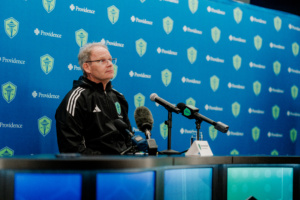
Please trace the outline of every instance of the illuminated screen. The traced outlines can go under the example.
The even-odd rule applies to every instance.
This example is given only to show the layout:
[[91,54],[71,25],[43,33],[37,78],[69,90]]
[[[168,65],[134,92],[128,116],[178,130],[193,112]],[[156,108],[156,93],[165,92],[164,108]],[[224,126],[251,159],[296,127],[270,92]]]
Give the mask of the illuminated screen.
[[212,200],[212,168],[191,168],[189,169],[178,169],[166,170],[164,177],[165,182],[164,187],[164,199],[167,200],[185,199],[192,200]]
[[276,199],[280,199],[293,200],[293,168],[267,167],[247,167],[235,168],[231,167],[233,168],[228,168],[227,187],[227,200],[242,200],[250,198],[248,197],[253,197],[257,199],[271,200]]
[[155,199],[155,171],[146,171],[148,172],[125,173],[97,173],[97,193],[96,197],[97,200],[112,199],[128,199],[137,200],[135,199],[144,200],[151,200]]
[[15,200],[42,200],[40,199],[47,200],[67,200],[65,199],[80,200],[81,198],[81,179],[82,179],[80,174],[44,174],[22,173],[15,173]]

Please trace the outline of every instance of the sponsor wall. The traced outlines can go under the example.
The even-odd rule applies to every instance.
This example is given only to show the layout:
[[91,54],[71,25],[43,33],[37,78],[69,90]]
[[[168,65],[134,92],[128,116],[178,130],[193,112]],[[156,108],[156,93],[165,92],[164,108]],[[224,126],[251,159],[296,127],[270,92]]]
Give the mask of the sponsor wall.
[[[30,154],[58,153],[54,114],[65,94],[72,88],[72,82],[82,74],[77,59],[79,48],[86,43],[100,41],[107,45],[113,57],[118,59],[115,69],[114,88],[123,93],[129,103],[129,114],[135,134],[145,135],[137,130],[134,118],[134,111],[139,106],[147,106],[151,111],[155,120],[151,135],[156,139],[160,151],[167,149],[168,139],[167,127],[164,122],[168,119],[168,112],[162,107],[150,100],[149,95],[155,92],[162,98],[174,104],[182,102],[197,107],[202,115],[229,125],[229,130],[227,135],[217,131],[210,124],[203,122],[200,130],[204,140],[208,141],[214,155],[299,155],[300,107],[299,95],[300,79],[300,58],[299,54],[300,34],[300,18],[294,15],[229,1],[189,0],[136,0],[84,1],[74,0],[66,1],[46,0],[32,1],[22,0],[14,1],[4,0],[0,9],[0,19],[2,23],[0,30],[0,81],[2,97],[0,101],[0,156],[6,156]],[[173,113],[172,140],[171,149],[181,152],[189,148],[191,142],[196,136],[195,120],[190,120],[179,114]]]

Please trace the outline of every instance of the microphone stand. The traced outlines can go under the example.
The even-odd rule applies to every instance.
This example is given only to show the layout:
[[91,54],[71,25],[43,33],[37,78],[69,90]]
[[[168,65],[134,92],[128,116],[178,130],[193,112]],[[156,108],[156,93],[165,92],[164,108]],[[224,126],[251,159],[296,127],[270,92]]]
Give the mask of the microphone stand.
[[[199,133],[200,131],[202,120],[196,120],[195,124],[196,124],[197,133],[196,140],[199,140]],[[203,140],[203,135],[201,132],[201,139],[200,140]]]

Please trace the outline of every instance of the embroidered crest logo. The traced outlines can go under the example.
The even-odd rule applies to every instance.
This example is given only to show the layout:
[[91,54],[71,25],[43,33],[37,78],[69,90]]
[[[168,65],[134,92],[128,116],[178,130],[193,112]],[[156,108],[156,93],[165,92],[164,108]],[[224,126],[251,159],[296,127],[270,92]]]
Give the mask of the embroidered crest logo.
[[193,15],[198,9],[198,0],[189,0],[188,2],[189,8]]
[[214,141],[216,139],[218,132],[214,127],[212,124],[209,128],[209,135],[212,141]]
[[214,42],[217,43],[220,39],[221,31],[216,27],[215,27],[211,29],[211,35]]
[[147,48],[147,44],[142,38],[136,41],[136,50],[139,56],[142,57],[145,53]]
[[167,17],[163,19],[163,25],[164,31],[168,34],[172,31],[173,27],[173,23],[174,23],[172,19],[169,17]]
[[187,49],[188,60],[189,60],[192,65],[196,60],[197,56],[197,50],[193,47],[189,47],[191,48]]
[[19,22],[12,17],[10,18],[9,18],[5,20],[4,21],[4,28],[6,33],[11,39],[17,35],[19,28]]
[[297,42],[294,42],[292,45],[292,51],[294,56],[297,56],[299,53],[299,46]]
[[10,82],[8,82],[2,85],[2,95],[4,99],[7,103],[9,103],[14,100],[14,99],[16,95],[17,90],[17,86]]
[[118,66],[114,64],[113,66],[114,72],[113,78],[110,80],[114,80],[117,75],[118,67]]
[[261,83],[259,81],[255,81],[253,84],[253,90],[255,95],[258,96],[260,94],[261,90]]
[[49,13],[53,11],[54,9],[56,4],[56,0],[42,0],[43,6],[45,10]]
[[277,120],[279,116],[280,112],[280,108],[276,105],[272,107],[272,114],[274,119]]
[[253,128],[252,131],[252,137],[255,142],[259,139],[260,135],[260,130],[257,126]]
[[167,69],[166,69],[161,72],[162,80],[163,84],[167,87],[171,82],[172,78],[172,72]]
[[45,137],[51,130],[52,120],[46,116],[44,116],[38,119],[38,128],[40,133]]
[[166,139],[168,136],[168,127],[164,122],[160,124],[160,133],[163,139]]
[[242,59],[241,58],[239,55],[235,55],[234,57],[233,55],[233,65],[236,70],[240,70],[239,69],[241,66]]
[[115,106],[118,114],[119,116],[121,113],[121,106],[119,102],[115,102]]
[[293,99],[295,100],[297,98],[298,94],[298,87],[294,85],[291,87],[291,94]]
[[210,80],[210,84],[211,88],[214,92],[218,89],[219,85],[219,78],[215,75],[211,77]]
[[109,21],[113,24],[114,24],[118,21],[119,17],[119,9],[115,6],[113,5],[107,8],[108,16]]
[[0,157],[10,157],[14,155],[14,150],[13,150],[10,148],[6,146],[7,147],[5,147],[1,149],[0,150]]
[[290,130],[290,138],[293,143],[296,141],[297,137],[297,130],[293,128],[294,129]]
[[195,107],[196,103],[196,101],[191,97],[186,100],[186,105],[193,106]]
[[54,64],[54,58],[49,55],[50,54],[46,54],[42,56],[41,55],[40,60],[41,68],[43,72],[47,75],[52,71]]
[[262,46],[262,38],[258,35],[254,37],[254,45],[257,50],[260,50]]
[[237,24],[239,24],[241,22],[243,13],[240,8],[236,7],[238,8],[236,8],[233,10],[234,16],[234,18]]
[[81,29],[79,31],[78,29],[75,33],[75,36],[76,42],[80,48],[81,47],[83,46],[87,43],[88,39],[88,34],[85,30]]
[[274,26],[277,32],[278,31],[281,29],[282,22],[281,18],[279,18],[278,16],[274,18]]
[[281,70],[281,66],[280,62],[276,61],[273,63],[273,70],[276,76],[279,75],[279,74]]
[[240,109],[241,107],[239,103],[238,102],[234,102],[232,105],[232,112],[234,117],[236,118],[240,113]]
[[140,93],[139,93],[135,95],[134,98],[134,103],[136,108],[141,107],[139,106],[144,106],[145,104],[145,96]]

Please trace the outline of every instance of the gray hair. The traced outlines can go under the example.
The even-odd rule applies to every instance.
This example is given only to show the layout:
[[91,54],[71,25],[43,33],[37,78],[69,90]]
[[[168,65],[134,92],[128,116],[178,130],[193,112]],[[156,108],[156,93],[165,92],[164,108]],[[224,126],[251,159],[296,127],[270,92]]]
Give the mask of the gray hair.
[[87,61],[89,60],[91,53],[92,49],[97,46],[103,47],[104,48],[108,50],[108,47],[104,44],[100,42],[94,42],[92,43],[88,43],[81,47],[78,55],[78,61],[82,71],[83,71],[83,75],[86,76],[86,74],[83,68],[83,64]]

